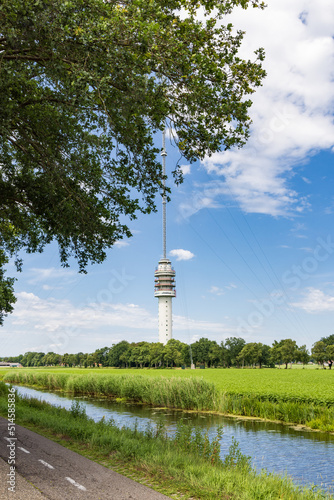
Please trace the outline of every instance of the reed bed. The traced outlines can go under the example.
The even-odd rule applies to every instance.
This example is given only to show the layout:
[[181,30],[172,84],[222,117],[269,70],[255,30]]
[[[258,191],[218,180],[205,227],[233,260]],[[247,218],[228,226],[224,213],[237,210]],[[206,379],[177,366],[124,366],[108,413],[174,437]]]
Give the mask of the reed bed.
[[281,400],[273,401],[265,398],[262,400],[260,395],[248,394],[239,395],[226,393],[222,396],[219,410],[220,412],[234,415],[252,417],[252,416],[267,420],[279,421],[287,423],[303,425],[317,430],[321,430],[327,432],[334,432],[334,406],[323,405],[312,402],[302,402],[297,399],[296,401],[290,400],[289,401]]
[[11,372],[5,375],[4,382],[31,385],[51,390],[59,390],[75,394],[82,394],[98,396],[117,397],[162,407],[200,410],[211,410],[218,411],[221,398],[219,392],[213,383],[204,380],[200,378],[192,379],[166,378],[162,377],[150,379],[142,375],[99,375],[91,374],[83,375],[57,374],[26,372]]

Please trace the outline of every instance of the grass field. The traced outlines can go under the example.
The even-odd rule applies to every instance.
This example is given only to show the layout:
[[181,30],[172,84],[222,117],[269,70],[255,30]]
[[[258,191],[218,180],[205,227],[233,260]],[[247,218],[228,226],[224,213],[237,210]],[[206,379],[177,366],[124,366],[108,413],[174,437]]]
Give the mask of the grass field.
[[334,432],[334,370],[286,370],[272,369],[258,370],[246,369],[164,370],[142,369],[117,369],[99,368],[91,369],[69,368],[32,368],[34,369],[2,370],[5,381],[30,385],[80,394],[109,395],[135,400],[154,405],[175,408],[213,411],[228,414],[260,418],[304,425],[313,429]]

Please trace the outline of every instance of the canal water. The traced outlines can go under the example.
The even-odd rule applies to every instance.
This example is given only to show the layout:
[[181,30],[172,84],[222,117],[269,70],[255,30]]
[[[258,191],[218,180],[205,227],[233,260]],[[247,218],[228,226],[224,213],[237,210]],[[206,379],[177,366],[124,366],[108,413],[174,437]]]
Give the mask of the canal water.
[[223,425],[224,432],[221,443],[222,456],[226,455],[232,442],[232,435],[238,441],[242,453],[251,456],[253,465],[257,470],[261,469],[290,476],[296,484],[317,486],[334,494],[334,436],[322,433],[298,431],[280,424],[261,422],[231,418],[214,415],[170,410],[149,407],[144,405],[120,403],[113,400],[81,396],[77,397],[53,392],[38,390],[22,386],[14,386],[20,394],[42,399],[52,404],[70,409],[73,401],[80,401],[85,408],[87,415],[96,421],[100,420],[103,416],[107,419],[112,417],[118,427],[134,427],[136,424],[139,430],[145,430],[148,425],[155,425],[162,420],[170,433],[175,432],[177,421],[181,418],[186,419],[195,427],[199,427],[208,431],[209,435],[214,436],[219,425]]

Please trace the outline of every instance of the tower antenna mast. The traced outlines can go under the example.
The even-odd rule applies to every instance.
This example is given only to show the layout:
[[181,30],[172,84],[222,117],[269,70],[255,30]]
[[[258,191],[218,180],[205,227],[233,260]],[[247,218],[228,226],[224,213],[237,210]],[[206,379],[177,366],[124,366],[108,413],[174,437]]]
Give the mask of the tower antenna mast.
[[165,129],[163,130],[162,141],[162,150],[161,154],[162,158],[162,164],[163,182],[162,205],[162,211],[163,235],[162,233],[163,239],[163,258],[166,259],[166,181],[165,177],[166,173],[166,159],[167,153],[165,147]]

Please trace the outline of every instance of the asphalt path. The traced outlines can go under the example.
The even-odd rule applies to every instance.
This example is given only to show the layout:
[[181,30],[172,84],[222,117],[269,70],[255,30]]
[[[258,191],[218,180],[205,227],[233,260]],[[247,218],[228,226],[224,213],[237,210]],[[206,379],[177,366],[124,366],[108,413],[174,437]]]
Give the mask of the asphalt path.
[[[96,463],[48,439],[18,425],[15,425],[15,436],[9,436],[8,423],[5,418],[0,417],[0,459],[0,493],[0,499],[31,500],[47,499],[64,500],[168,500],[168,497]],[[8,490],[11,486],[10,466],[14,465],[9,463],[11,459],[15,459],[15,492]]]

